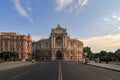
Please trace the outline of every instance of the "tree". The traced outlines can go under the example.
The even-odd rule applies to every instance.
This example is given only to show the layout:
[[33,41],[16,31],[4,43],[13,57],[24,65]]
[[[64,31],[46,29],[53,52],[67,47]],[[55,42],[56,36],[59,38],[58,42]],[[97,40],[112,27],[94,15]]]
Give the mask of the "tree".
[[14,52],[2,52],[4,53],[0,53],[0,57],[2,61],[10,61],[14,60],[14,62],[17,58],[18,60],[18,54]]
[[108,52],[107,56],[109,57],[109,61],[115,61],[115,54],[112,52]]
[[89,53],[87,54],[92,54],[91,48],[89,47],[85,47],[84,46],[83,51]]
[[87,56],[86,57],[90,59],[93,59],[94,58],[94,54],[92,52],[90,47],[84,47],[83,50],[84,53],[87,53]]
[[102,57],[106,55],[108,53],[105,51],[101,51],[99,55],[99,57]]
[[105,51],[101,51],[99,54],[99,58],[101,61],[105,61],[108,60],[108,56],[106,55],[109,54]]
[[120,61],[120,49],[119,49],[115,51],[115,55],[117,60]]

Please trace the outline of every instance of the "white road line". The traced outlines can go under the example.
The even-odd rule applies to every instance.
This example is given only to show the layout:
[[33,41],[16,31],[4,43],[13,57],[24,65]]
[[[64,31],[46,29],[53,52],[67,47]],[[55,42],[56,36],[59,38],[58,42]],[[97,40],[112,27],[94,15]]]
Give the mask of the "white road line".
[[61,63],[59,63],[59,67],[58,74],[58,80],[63,80],[62,74]]
[[14,79],[24,75],[30,72],[31,71],[25,71],[25,72],[18,74],[12,77],[12,79]]
[[105,76],[100,76],[103,78],[107,80],[112,80],[112,79]]

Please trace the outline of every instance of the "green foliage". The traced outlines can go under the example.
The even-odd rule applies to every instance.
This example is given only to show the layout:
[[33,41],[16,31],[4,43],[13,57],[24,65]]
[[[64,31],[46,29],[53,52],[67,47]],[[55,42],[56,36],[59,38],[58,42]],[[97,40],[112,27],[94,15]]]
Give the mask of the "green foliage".
[[98,58],[102,61],[117,61],[115,60],[120,61],[120,49],[118,49],[118,51],[117,49],[115,53],[111,52],[102,51],[99,53],[95,54],[94,58]]
[[14,52],[2,52],[4,53],[0,53],[0,59],[3,61],[13,61],[14,59],[14,62],[17,58],[18,60],[18,54]]
[[116,50],[114,53],[112,52],[101,51],[101,52],[93,54],[90,47],[84,47],[83,50],[84,53],[87,53],[87,56],[86,57],[92,60],[99,58],[101,61],[120,61],[120,49]]
[[94,54],[92,52],[90,47],[84,47],[83,50],[84,53],[87,53],[87,56],[86,57],[90,59],[94,59],[98,58],[102,61],[120,61],[120,49],[116,50],[115,53],[111,52],[102,51],[98,53]]
[[94,54],[92,52],[90,47],[84,47],[83,50],[84,53],[87,53],[87,56],[85,56],[91,60],[94,59]]
[[83,52],[87,52],[88,54],[92,54],[91,48],[89,47],[84,47],[83,50]]
[[116,60],[120,61],[120,49],[119,49],[115,51],[115,54]]

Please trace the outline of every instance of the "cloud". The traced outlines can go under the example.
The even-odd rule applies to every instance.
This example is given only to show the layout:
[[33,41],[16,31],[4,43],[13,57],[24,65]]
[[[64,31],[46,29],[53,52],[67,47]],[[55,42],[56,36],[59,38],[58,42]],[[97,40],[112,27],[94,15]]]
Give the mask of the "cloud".
[[[16,9],[19,13],[21,16],[25,17],[30,21],[33,23],[33,21],[31,17],[29,15],[27,11],[28,10],[24,10],[26,9],[22,6],[21,1],[22,0],[12,0],[12,2],[13,2]],[[29,10],[31,11],[32,10],[29,6],[28,9]]]
[[[114,12],[112,11],[112,13],[110,13],[97,19],[94,24],[96,25],[97,27],[101,27],[102,29],[106,30],[105,32],[105,34],[116,34],[117,33],[117,34],[120,33],[120,15],[119,14],[120,14],[120,12],[119,11],[115,11]],[[107,28],[108,28],[108,29]],[[107,30],[106,29],[107,29]]]
[[55,9],[57,10],[55,11],[61,11],[62,10],[73,2],[73,0],[54,0],[56,1],[56,5],[57,5]]
[[34,10],[30,9],[32,8],[28,6],[27,9],[27,10],[32,12]]
[[112,20],[108,18],[104,18],[104,22],[110,22]]
[[118,32],[120,30],[120,26],[118,26],[114,28],[111,32],[111,33],[116,32]]
[[90,46],[93,52],[100,52],[102,50],[108,51],[112,51],[113,52],[119,48],[120,48],[120,34],[116,34],[118,35],[108,35],[96,37],[93,37],[83,40],[84,44],[84,46]]
[[112,26],[112,25],[116,26],[120,25],[119,23],[120,19],[120,14],[119,16],[120,12],[120,11],[112,11],[111,13],[104,15],[100,16],[100,18],[98,18],[95,22],[96,25],[108,26]]
[[77,11],[78,14],[82,8],[87,5],[89,0],[55,0],[56,5],[55,10],[58,12],[62,11],[64,9],[69,7],[69,12],[73,12],[74,10],[78,10]]
[[115,23],[120,21],[120,17],[119,14],[120,13],[116,14],[112,13],[114,14],[110,14],[104,17],[103,21],[106,23],[114,24]]
[[116,21],[120,21],[120,16],[114,15],[113,14],[112,18],[118,20]]
[[32,35],[34,36],[30,36],[32,37],[32,41],[37,41],[41,39],[40,36]]
[[116,30],[120,30],[120,26],[119,25],[116,29]]

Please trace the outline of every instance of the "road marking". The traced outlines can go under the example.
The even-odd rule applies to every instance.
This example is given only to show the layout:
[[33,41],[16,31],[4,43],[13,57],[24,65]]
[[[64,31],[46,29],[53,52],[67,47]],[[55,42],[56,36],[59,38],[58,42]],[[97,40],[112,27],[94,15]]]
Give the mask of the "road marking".
[[25,72],[18,74],[12,77],[12,79],[14,79],[24,75],[30,72],[31,71],[25,71]]
[[112,79],[105,76],[100,76],[103,78],[107,80],[112,80]]
[[59,67],[58,74],[58,80],[63,80],[62,74],[61,63],[59,63]]

